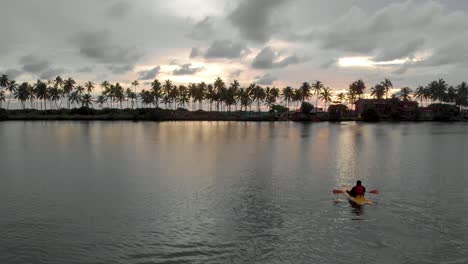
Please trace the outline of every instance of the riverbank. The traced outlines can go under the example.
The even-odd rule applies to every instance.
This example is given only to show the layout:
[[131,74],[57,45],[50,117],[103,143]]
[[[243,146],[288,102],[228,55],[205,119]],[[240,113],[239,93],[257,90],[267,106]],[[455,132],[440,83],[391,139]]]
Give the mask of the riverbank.
[[273,113],[263,112],[216,112],[177,110],[172,110],[148,108],[134,109],[104,109],[100,110],[94,109],[78,108],[80,109],[40,110],[29,109],[23,110],[8,110],[0,109],[0,121],[17,120],[101,120],[116,121],[120,120],[127,121],[273,121],[288,120],[287,116]]
[[0,121],[19,120],[64,120],[71,121],[75,120],[80,121],[92,120],[101,121],[199,121],[287,121],[310,122],[318,122],[363,121],[369,121],[373,122],[384,121],[408,121],[412,122],[419,121],[429,122],[434,121],[448,121],[452,122],[463,121],[468,121],[467,119],[455,118],[448,118],[447,120],[427,119],[429,118],[410,120],[386,119],[371,117],[366,120],[350,115],[338,115],[325,112],[306,114],[298,112],[281,113],[273,112],[236,111],[228,112],[204,111],[200,110],[196,111],[189,111],[185,109],[169,110],[158,108],[120,109],[108,109],[76,108],[74,109],[46,110],[24,109],[26,110],[10,110],[0,109]]

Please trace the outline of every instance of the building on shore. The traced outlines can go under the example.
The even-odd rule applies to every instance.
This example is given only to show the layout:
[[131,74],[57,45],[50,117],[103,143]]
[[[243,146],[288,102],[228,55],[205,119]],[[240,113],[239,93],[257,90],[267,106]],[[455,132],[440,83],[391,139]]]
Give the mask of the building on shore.
[[359,99],[355,104],[356,113],[359,117],[365,110],[372,109],[377,113],[381,119],[388,119],[411,120],[416,120],[417,118],[418,103],[415,101],[401,101],[393,99]]

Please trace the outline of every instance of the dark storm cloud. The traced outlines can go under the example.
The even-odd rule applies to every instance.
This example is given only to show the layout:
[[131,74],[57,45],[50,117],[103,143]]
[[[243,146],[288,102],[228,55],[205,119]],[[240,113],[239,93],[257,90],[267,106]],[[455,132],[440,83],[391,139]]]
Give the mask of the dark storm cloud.
[[283,59],[279,59],[280,57],[278,53],[274,50],[271,47],[267,46],[259,52],[252,62],[252,67],[258,69],[282,68],[292,64],[297,64],[305,60],[305,58],[300,58],[296,55],[289,56]]
[[377,61],[388,61],[409,57],[413,57],[414,53],[418,51],[420,47],[424,45],[425,40],[422,38],[416,38],[416,39],[401,43],[395,45],[392,49],[388,49],[381,51],[379,55],[374,59]]
[[156,78],[156,77],[159,73],[161,69],[160,65],[149,70],[143,71],[138,72],[139,78],[139,80],[152,80]]
[[175,70],[171,73],[174,75],[192,75],[197,73],[203,70],[203,67],[192,67],[192,65],[190,64],[183,64],[185,65],[180,65],[178,69]]
[[273,83],[273,82],[277,80],[277,78],[268,73],[262,76],[257,76],[255,82],[260,85],[272,85]]
[[79,53],[88,58],[90,58],[103,63],[112,63],[133,64],[141,57],[141,53],[134,48],[126,47],[119,45],[111,40],[111,35],[110,31],[104,30],[99,31],[77,33],[72,39],[72,42],[78,47]]
[[235,42],[228,40],[218,40],[213,42],[204,55],[205,58],[223,58],[232,59],[241,57],[241,55],[242,55],[249,51],[247,51],[245,44]]
[[19,62],[24,65],[22,67],[23,71],[30,73],[36,74],[48,69],[51,64],[50,62],[44,59],[39,58],[33,55],[29,55],[22,57]]
[[111,65],[107,67],[108,70],[115,74],[122,74],[133,70],[134,66],[132,65],[127,64],[124,64],[120,65]]
[[67,70],[63,68],[50,68],[41,73],[39,76],[40,79],[50,79],[58,76],[62,74],[67,72]]
[[119,1],[111,6],[108,12],[108,16],[112,18],[119,19],[121,19],[125,17],[132,9],[132,5],[128,2]]
[[4,74],[6,74],[10,79],[14,79],[19,76],[23,74],[23,72],[19,70],[15,69],[9,69],[5,71]]
[[208,16],[203,19],[195,24],[190,33],[187,34],[188,37],[197,40],[205,40],[211,38],[215,31],[214,28],[214,19]]
[[271,35],[276,31],[279,25],[273,23],[273,16],[275,12],[282,4],[288,2],[285,0],[257,0],[253,1],[249,0],[243,0],[229,16],[229,19],[233,25],[237,28],[242,36],[248,40],[259,42],[264,42],[270,39]]

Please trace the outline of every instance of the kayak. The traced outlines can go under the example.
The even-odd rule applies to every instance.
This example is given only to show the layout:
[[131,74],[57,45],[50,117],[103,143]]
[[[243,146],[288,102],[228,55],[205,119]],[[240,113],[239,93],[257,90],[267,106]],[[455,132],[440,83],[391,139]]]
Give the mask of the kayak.
[[353,197],[346,192],[352,189],[348,187],[345,187],[342,189],[345,196],[352,202],[358,205],[373,204],[373,202],[365,197],[366,196],[361,196]]

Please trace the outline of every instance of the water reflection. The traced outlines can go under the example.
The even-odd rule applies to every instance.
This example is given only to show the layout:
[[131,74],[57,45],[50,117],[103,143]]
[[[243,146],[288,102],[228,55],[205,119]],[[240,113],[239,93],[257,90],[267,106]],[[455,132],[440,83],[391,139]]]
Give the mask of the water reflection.
[[[464,124],[363,124],[349,123],[329,124],[222,122],[6,122],[0,124],[0,212],[0,227],[3,232],[0,238],[0,263],[296,263],[341,263],[356,262],[379,263],[428,262],[466,262],[468,227],[468,208],[459,205],[467,201],[466,154],[468,147],[468,126]],[[382,193],[374,198],[380,204],[360,207],[344,201],[333,207],[330,189],[352,184],[360,178],[368,189],[379,189]]]

